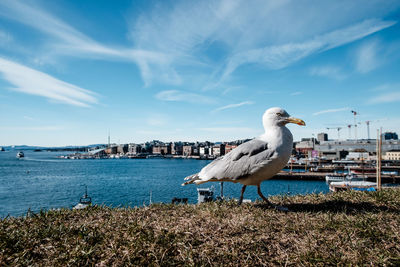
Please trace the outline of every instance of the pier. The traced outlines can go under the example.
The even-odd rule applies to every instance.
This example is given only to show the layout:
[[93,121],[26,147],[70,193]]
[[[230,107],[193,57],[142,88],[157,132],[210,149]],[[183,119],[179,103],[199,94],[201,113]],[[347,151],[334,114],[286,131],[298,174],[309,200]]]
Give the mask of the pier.
[[[311,171],[303,172],[299,172],[281,171],[273,177],[273,179],[282,180],[300,180],[321,181],[325,181],[326,174],[327,175],[332,175],[335,173],[319,172],[309,172]],[[382,183],[391,183],[395,184],[400,183],[400,176],[398,175],[382,175]],[[365,174],[366,178],[365,180],[368,181],[375,182],[376,180],[376,175],[374,174]],[[344,173],[343,176],[345,175]]]

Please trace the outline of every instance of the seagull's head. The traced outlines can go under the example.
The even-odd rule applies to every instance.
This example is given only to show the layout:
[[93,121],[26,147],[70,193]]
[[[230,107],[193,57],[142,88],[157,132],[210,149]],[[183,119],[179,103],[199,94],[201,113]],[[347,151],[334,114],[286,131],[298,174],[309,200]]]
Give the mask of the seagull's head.
[[266,110],[263,116],[263,124],[265,129],[266,129],[273,126],[284,126],[289,123],[294,123],[303,126],[305,126],[305,122],[302,120],[297,118],[291,117],[290,116],[284,109],[276,107]]

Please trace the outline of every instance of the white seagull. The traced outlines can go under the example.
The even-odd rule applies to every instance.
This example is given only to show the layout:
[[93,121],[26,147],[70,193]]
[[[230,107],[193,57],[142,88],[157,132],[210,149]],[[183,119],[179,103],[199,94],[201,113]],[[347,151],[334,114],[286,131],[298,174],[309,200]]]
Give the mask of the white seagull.
[[189,176],[184,179],[189,180],[181,185],[193,184],[197,185],[208,182],[231,182],[243,184],[239,201],[239,206],[242,202],[246,186],[251,185],[257,186],[257,191],[260,197],[269,204],[273,206],[263,194],[260,189],[261,182],[271,178],[284,167],[287,163],[291,154],[293,145],[293,137],[289,129],[284,126],[288,123],[293,123],[304,126],[305,122],[301,119],[290,117],[288,113],[282,108],[275,107],[266,110],[263,116],[263,125],[266,132],[258,137],[240,145],[227,154],[216,159],[206,166],[198,173]]

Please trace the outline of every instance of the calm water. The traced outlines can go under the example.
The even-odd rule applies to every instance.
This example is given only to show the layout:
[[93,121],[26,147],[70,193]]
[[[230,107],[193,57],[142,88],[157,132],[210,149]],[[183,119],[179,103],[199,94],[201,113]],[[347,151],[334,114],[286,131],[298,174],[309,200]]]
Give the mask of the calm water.
[[[151,191],[152,202],[170,202],[173,197],[188,197],[190,203],[196,203],[197,199],[196,185],[181,186],[184,177],[198,171],[210,161],[179,159],[114,159],[92,160],[67,160],[55,158],[65,153],[24,151],[26,157],[22,159],[16,159],[17,150],[10,152],[0,152],[0,218],[8,215],[19,216],[26,214],[29,208],[35,212],[44,209],[65,207],[70,208],[77,203],[84,190],[84,185],[88,186],[88,194],[92,197],[93,203],[114,206],[140,206],[149,203]],[[262,190],[265,195],[288,194],[303,194],[315,192],[327,192],[328,188],[324,182],[306,181],[286,181],[270,180],[262,183]],[[241,184],[224,183],[224,196],[238,198],[240,194]],[[258,198],[256,187],[251,186],[246,189],[245,198],[254,200]],[[213,185],[219,194],[219,183],[202,184],[201,187],[209,187]]]

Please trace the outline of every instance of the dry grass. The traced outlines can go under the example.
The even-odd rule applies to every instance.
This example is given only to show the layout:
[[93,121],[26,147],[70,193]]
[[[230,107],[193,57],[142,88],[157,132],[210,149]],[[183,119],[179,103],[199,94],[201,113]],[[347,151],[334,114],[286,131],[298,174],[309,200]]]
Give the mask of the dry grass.
[[157,204],[145,208],[119,209],[104,207],[95,207],[79,211],[67,210],[43,212],[26,218],[7,218],[0,221],[0,265],[41,265],[54,266],[77,265],[149,265],[153,266],[188,265],[247,266],[272,265],[400,265],[400,190],[386,190],[381,192],[347,192],[324,195],[312,195],[288,197],[284,196],[272,198],[273,201],[287,206],[292,212],[285,213],[269,209],[261,203],[245,204],[239,207],[233,202],[211,203],[200,205],[171,205]]

